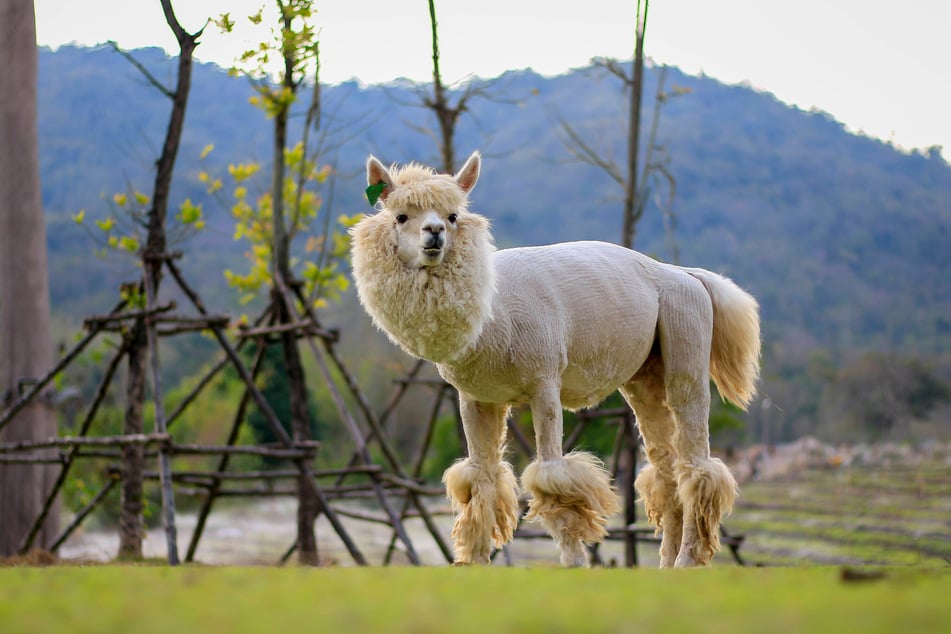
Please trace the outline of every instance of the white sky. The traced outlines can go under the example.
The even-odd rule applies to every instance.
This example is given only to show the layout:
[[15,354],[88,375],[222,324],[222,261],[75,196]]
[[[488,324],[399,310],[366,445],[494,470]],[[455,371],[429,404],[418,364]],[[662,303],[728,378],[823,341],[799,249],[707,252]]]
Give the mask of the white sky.
[[[913,149],[942,144],[945,158],[951,158],[951,1],[939,0],[654,0],[650,6],[646,45],[647,56],[694,74],[702,72],[728,83],[748,82],[788,103],[829,112],[849,128]],[[635,0],[436,0],[443,79],[450,83],[474,75],[491,78],[507,70],[529,67],[548,76],[587,64],[591,56],[632,57]],[[323,82],[335,83],[355,77],[366,83],[385,82],[401,76],[426,82],[432,77],[428,0],[317,0]],[[174,53],[178,49],[164,20],[158,0],[35,0],[38,43],[54,47],[68,42],[91,45],[114,39],[123,47],[161,46]],[[200,28],[206,17],[229,11],[240,29],[228,36],[209,25],[195,57],[228,66],[250,42],[260,41],[264,32],[248,26],[245,17],[264,5],[270,10],[272,0],[173,0],[177,15],[188,31]]]

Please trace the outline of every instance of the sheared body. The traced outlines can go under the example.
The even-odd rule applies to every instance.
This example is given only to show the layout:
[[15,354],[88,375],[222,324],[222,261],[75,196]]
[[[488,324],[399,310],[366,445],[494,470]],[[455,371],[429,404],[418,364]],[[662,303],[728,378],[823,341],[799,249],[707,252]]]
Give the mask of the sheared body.
[[[659,264],[635,252],[608,243],[578,242],[541,247],[517,248],[495,252],[493,260],[498,282],[491,318],[485,324],[478,344],[467,354],[438,369],[444,378],[476,401],[512,404],[530,403],[541,384],[557,387],[562,405],[571,410],[596,405],[634,375],[646,359],[655,336],[659,302],[658,293],[650,278],[687,275],[676,270],[663,270]],[[650,271],[650,276],[632,273]]]

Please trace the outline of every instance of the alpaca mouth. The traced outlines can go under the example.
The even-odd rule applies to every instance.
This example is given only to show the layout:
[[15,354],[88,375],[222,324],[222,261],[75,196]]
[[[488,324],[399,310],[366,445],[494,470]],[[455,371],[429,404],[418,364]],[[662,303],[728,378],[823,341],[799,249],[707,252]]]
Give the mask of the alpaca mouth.
[[432,235],[426,236],[421,245],[423,252],[429,255],[434,255],[440,253],[445,244],[445,238],[440,234],[438,235]]
[[423,268],[427,268],[438,265],[442,262],[444,255],[444,250],[440,245],[421,248],[422,254],[420,264]]

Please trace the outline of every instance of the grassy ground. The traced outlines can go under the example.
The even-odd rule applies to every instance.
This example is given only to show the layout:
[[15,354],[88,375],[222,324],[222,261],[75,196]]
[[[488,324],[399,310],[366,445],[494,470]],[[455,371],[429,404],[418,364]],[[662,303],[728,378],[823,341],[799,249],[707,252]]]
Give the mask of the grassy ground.
[[946,569],[865,569],[851,573],[835,567],[787,568],[718,568],[688,571],[604,569],[568,570],[549,568],[288,568],[121,566],[63,567],[16,567],[0,569],[0,630],[6,634],[49,632],[229,632],[415,632],[697,632],[813,632],[945,632],[951,624],[951,573]]
[[[809,632],[951,632],[951,460],[915,464],[801,470],[778,478],[745,482],[735,514],[726,522],[731,532],[746,534],[742,555],[757,567],[737,568],[726,553],[719,554],[712,570],[656,571],[656,545],[646,544],[640,549],[642,569],[558,570],[552,542],[519,540],[511,546],[513,567],[469,568],[427,567],[353,568],[343,554],[334,555],[332,536],[321,552],[348,566],[315,569],[232,566],[82,566],[74,562],[43,568],[54,561],[26,560],[22,566],[0,567],[0,634],[51,632],[178,632],[182,631],[267,632],[315,631],[320,632],[547,632]],[[255,507],[251,517],[219,515],[221,534],[202,547],[207,555],[216,542],[253,545],[253,553],[228,554],[222,562],[273,561],[292,537],[292,503],[287,519]],[[363,550],[379,555],[389,539],[388,529],[359,535]],[[263,553],[259,539],[274,532],[274,525],[285,527],[270,551]],[[605,561],[624,560],[618,543],[604,545]],[[250,532],[252,518],[265,515],[271,520],[261,535]],[[429,563],[440,564],[438,554],[427,552]],[[318,533],[328,540],[328,528]]]

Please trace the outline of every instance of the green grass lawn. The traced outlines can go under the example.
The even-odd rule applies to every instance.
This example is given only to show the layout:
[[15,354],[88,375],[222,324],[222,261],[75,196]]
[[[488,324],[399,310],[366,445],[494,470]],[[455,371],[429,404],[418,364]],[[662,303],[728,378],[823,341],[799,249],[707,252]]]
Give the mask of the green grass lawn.
[[0,569],[0,631],[4,634],[132,632],[136,634],[198,632],[291,634],[298,632],[410,632],[414,633],[519,632],[722,632],[807,633],[951,632],[951,568],[871,570],[873,579],[847,580],[839,567],[765,568],[718,567],[694,570],[511,568],[294,568],[111,566],[8,567]]

